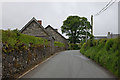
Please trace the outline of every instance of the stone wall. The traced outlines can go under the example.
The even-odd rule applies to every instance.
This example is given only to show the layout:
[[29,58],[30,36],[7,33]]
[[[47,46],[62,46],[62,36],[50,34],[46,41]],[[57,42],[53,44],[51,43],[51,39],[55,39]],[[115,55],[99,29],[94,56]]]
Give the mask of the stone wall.
[[[17,46],[16,48],[13,48],[7,44],[3,43],[2,54],[2,76],[3,80],[5,78],[15,78],[25,71],[27,69],[31,68],[35,65],[39,63],[52,55],[57,52],[62,51],[65,49],[61,47],[52,47],[49,44],[48,46],[42,45],[37,45],[35,46],[31,45],[28,47],[24,45],[20,46],[21,47]],[[51,50],[53,48],[54,48],[54,50],[52,53]]]
[[108,39],[113,38],[115,38],[120,37],[120,34],[109,34],[111,35],[107,35],[107,37]]

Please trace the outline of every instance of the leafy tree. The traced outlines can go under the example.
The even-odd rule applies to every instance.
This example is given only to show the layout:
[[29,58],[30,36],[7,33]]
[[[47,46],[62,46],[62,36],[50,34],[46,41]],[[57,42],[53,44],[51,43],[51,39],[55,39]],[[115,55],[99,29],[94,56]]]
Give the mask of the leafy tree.
[[90,22],[86,19],[88,18],[76,16],[69,16],[64,22],[63,20],[63,25],[61,27],[62,33],[65,33],[67,37],[68,35],[70,43],[74,43],[75,44],[80,42],[80,40],[84,40],[86,38],[86,34],[87,34],[87,38],[91,38],[92,36],[90,32],[91,28]]

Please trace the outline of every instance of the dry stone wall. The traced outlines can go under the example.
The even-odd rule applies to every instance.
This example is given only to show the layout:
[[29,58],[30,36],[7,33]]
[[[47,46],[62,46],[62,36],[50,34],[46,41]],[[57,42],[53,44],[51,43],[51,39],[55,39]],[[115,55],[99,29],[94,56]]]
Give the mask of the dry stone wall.
[[[19,74],[25,71],[25,70],[30,68],[39,63],[48,57],[49,57],[55,53],[61,51],[65,50],[64,47],[55,47],[57,46],[52,47],[48,45],[49,46],[41,45],[31,45],[28,47],[24,45],[16,45],[18,46],[14,48],[10,46],[8,45],[10,44],[4,43],[3,42],[2,53],[2,62],[3,60],[2,65],[2,78],[4,79],[8,78],[6,79],[10,78],[8,79],[12,78],[16,78],[16,74],[17,76],[22,74]],[[54,48],[54,51],[51,52],[51,49]]]

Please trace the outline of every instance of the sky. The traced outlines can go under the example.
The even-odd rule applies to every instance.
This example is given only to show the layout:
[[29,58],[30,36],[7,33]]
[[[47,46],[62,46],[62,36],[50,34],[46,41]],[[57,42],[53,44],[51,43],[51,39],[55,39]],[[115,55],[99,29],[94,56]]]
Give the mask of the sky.
[[[118,32],[120,35],[120,16],[118,16]],[[118,14],[120,14],[120,2],[119,0],[118,7]]]
[[[47,25],[51,25],[53,28],[57,28],[60,33],[61,33],[61,28],[60,28],[62,25],[64,20],[69,16],[77,16],[75,15],[82,17],[87,17],[90,22],[91,15],[93,15],[100,11],[108,2],[70,2],[66,1],[68,2],[5,2],[1,4],[0,2],[0,11],[1,13],[2,10],[2,14],[0,13],[1,16],[2,16],[2,20],[1,18],[0,21],[2,24],[2,29],[13,29],[17,28],[20,29],[25,26],[30,19],[32,19],[32,17],[34,17],[38,20],[42,20],[42,23],[43,27],[47,27]],[[108,32],[113,32],[111,33],[117,34],[118,32],[118,3],[116,2],[109,8],[104,12],[98,16],[95,16],[94,19],[94,23],[93,32],[95,36],[107,35]],[[64,36],[66,37],[65,34]],[[107,0],[109,1],[111,0]]]

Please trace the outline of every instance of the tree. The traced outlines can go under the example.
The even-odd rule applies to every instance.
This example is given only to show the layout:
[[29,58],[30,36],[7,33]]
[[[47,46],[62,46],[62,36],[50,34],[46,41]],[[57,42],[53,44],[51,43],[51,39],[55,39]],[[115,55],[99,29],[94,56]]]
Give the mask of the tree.
[[[86,19],[88,18],[76,16],[69,16],[64,22],[63,20],[63,25],[61,27],[62,33],[65,33],[67,37],[68,35],[70,43],[74,43],[75,44],[80,42],[80,40],[84,40],[84,39],[92,37],[91,32],[90,34],[91,27],[90,22]],[[86,36],[87,34],[87,38]]]

